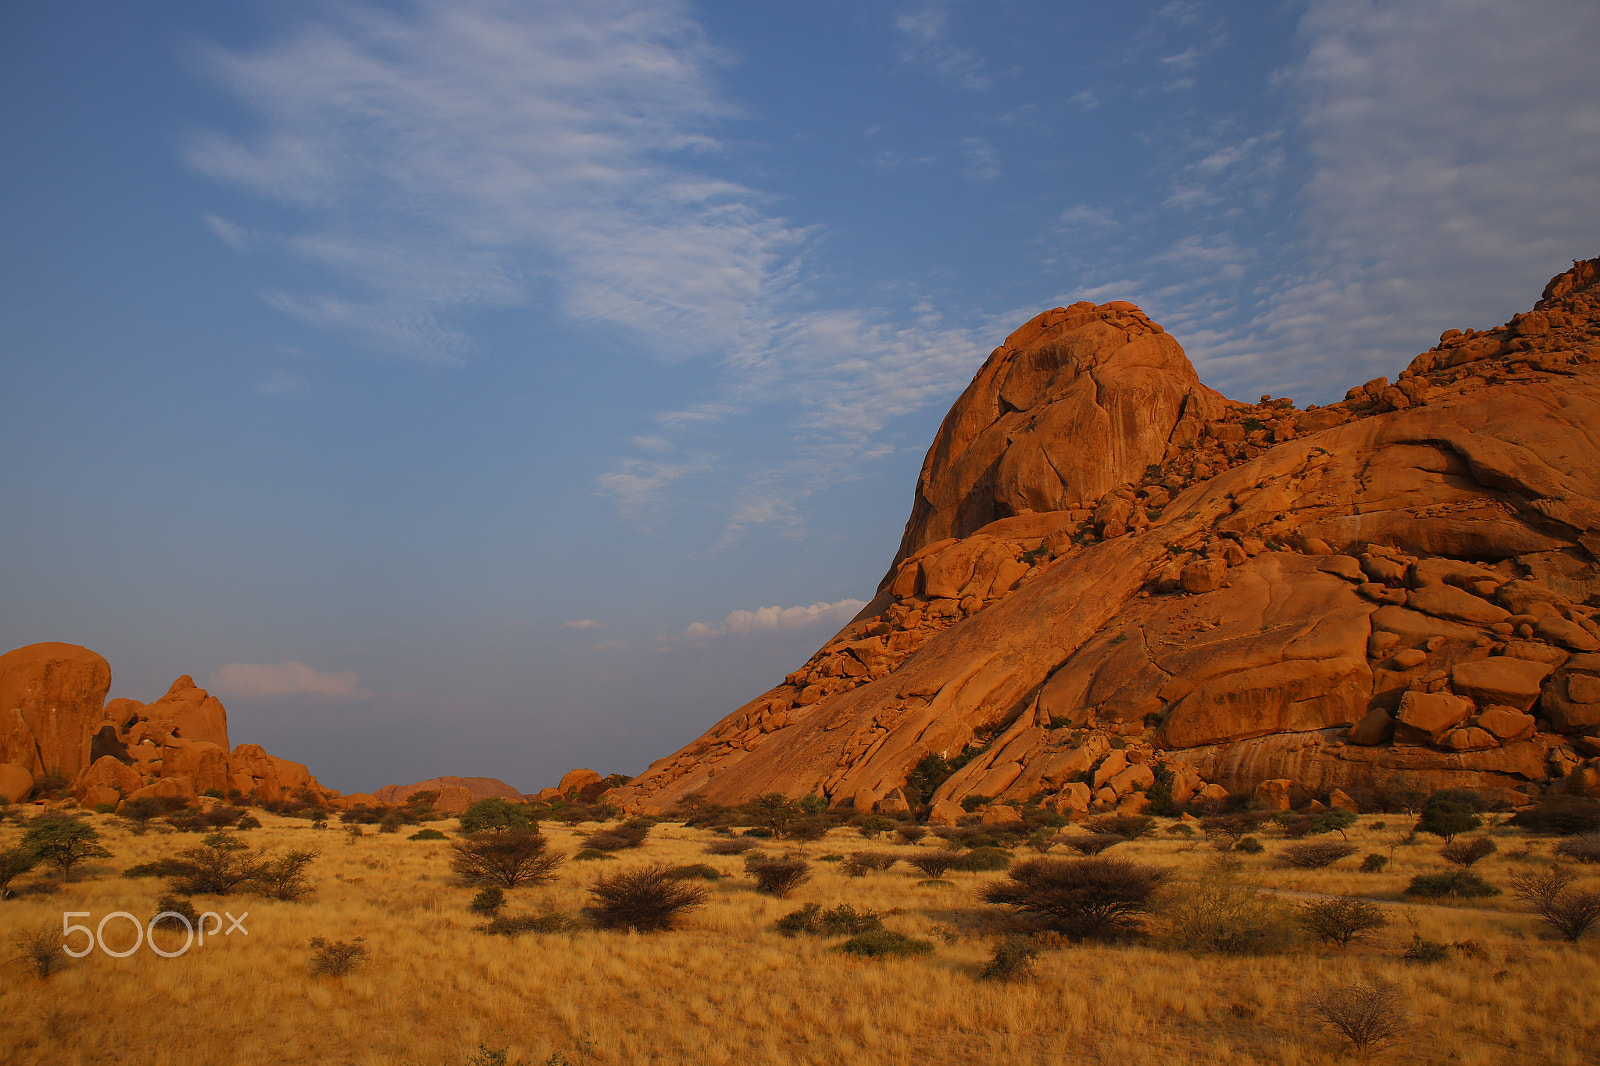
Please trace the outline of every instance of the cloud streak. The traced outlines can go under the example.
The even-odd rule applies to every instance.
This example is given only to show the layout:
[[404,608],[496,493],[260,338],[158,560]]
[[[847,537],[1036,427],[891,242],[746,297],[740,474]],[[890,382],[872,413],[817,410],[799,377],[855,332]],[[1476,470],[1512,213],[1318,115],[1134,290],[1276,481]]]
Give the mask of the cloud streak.
[[679,639],[691,642],[701,642],[722,637],[788,633],[807,630],[826,623],[841,627],[866,605],[866,601],[847,598],[831,603],[819,602],[806,606],[779,607],[771,606],[748,610],[736,610],[730,613],[717,626],[696,622],[685,628],[679,635]]
[[310,697],[329,700],[360,700],[373,698],[374,693],[358,686],[354,671],[338,672],[322,672],[296,661],[287,660],[277,664],[231,663],[218,668],[208,678],[208,688],[230,697]]

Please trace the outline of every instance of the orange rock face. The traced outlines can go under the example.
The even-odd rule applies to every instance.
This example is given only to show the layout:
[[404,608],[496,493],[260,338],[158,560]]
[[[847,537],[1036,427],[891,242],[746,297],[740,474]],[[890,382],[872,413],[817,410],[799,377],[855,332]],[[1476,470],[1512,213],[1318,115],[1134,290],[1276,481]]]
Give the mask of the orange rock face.
[[1130,304],[1075,305],[1046,312],[1007,338],[951,410],[926,458],[900,551],[871,605],[797,671],[610,796],[628,805],[666,808],[691,792],[730,802],[773,791],[869,810],[897,794],[923,757],[974,755],[927,800],[946,819],[972,794],[1010,805],[1036,797],[1061,810],[1143,807],[1155,782],[1204,803],[1280,780],[1343,803],[1392,786],[1473,786],[1518,799],[1554,787],[1582,790],[1600,740],[1600,436],[1600,260],[1556,277],[1534,310],[1493,331],[1448,331],[1392,382],[1381,378],[1351,389],[1342,403],[1299,411],[1287,398],[1236,404],[1201,386],[1178,344]]
[[0,657],[0,763],[12,763],[30,772],[34,778],[54,769],[73,779],[89,765],[91,727],[100,723],[111,680],[110,665],[99,655],[81,646],[59,643],[40,643],[13,650]]

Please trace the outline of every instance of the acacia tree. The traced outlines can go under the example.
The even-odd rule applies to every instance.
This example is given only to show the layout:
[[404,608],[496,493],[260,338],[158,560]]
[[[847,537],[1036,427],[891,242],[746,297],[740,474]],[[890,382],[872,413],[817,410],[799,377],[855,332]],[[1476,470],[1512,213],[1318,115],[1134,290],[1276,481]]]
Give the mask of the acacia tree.
[[95,827],[76,817],[48,812],[30,820],[20,845],[35,855],[42,861],[57,866],[64,878],[70,879],[72,868],[88,859],[110,857],[112,853],[98,843],[100,833]]
[[556,868],[566,859],[563,855],[548,851],[548,840],[536,830],[506,830],[484,833],[450,843],[452,869],[464,880],[470,883],[511,888],[526,883],[536,883],[553,879]]

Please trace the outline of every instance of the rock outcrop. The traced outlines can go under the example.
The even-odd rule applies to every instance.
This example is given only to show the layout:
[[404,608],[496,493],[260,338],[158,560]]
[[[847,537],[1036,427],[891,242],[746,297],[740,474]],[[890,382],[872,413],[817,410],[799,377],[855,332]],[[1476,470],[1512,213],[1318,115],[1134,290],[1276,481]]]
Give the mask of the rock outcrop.
[[437,811],[447,814],[460,814],[475,800],[498,797],[520,802],[523,798],[522,794],[512,786],[498,779],[481,777],[444,776],[417,782],[411,785],[385,785],[373,794],[378,802],[395,806],[404,806],[410,797],[418,793],[438,793],[431,805]]
[[949,413],[925,462],[901,547],[873,602],[799,670],[609,796],[634,809],[665,809],[692,792],[728,802],[775,790],[857,809],[903,808],[908,775],[930,754],[961,764],[925,801],[944,813],[973,796],[1013,804],[1038,799],[1065,810],[1138,808],[1157,787],[1179,800],[1254,796],[1264,782],[1291,782],[1298,794],[1350,798],[1392,787],[1475,786],[1515,799],[1600,779],[1600,569],[1600,259],[1553,278],[1534,310],[1492,331],[1449,330],[1392,382],[1380,377],[1350,390],[1341,403],[1299,410],[1288,398],[1238,404],[1203,387],[1175,341],[1129,303],[1059,307],[1032,320],[995,351]]
[[123,697],[106,702],[112,672],[104,658],[82,646],[44,642],[13,650],[0,657],[0,793],[13,800],[25,797],[46,776],[58,773],[81,803],[96,805],[144,795],[190,799],[210,790],[275,802],[306,790],[325,802],[337,799],[338,793],[320,786],[304,765],[268,755],[256,744],[230,748],[225,707],[186,675],[179,677],[162,697],[149,705]]

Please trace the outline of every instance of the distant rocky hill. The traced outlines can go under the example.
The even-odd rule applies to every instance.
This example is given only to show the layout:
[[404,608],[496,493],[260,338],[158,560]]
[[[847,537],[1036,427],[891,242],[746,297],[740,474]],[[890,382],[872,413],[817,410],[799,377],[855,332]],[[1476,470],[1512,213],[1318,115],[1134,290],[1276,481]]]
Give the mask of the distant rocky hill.
[[[923,799],[947,819],[968,806],[1041,800],[1063,810],[1142,808],[1154,790],[1183,800],[1298,789],[1306,796],[1469,785],[1517,801],[1554,789],[1600,791],[1600,410],[1600,259],[1554,277],[1533,310],[1487,332],[1448,330],[1398,376],[1353,387],[1341,403],[1301,410],[1287,398],[1235,403],[1202,385],[1177,342],[1130,303],[1078,304],[1046,311],[1006,338],[951,409],[926,457],[901,547],[873,602],[801,668],[609,797],[635,810],[664,810],[692,792],[731,802],[768,792],[824,795],[834,806],[893,811]],[[940,768],[933,755],[957,767],[929,796],[905,794],[913,770]]]
[[111,685],[111,668],[103,657],[83,646],[40,642],[0,655],[0,796],[11,802],[26,797],[45,776],[57,771],[83,805],[120,804],[124,799],[153,796],[192,800],[209,789],[270,802],[292,797],[306,789],[324,802],[338,802],[339,792],[322,787],[302,764],[268,755],[258,744],[230,746],[225,707],[186,675],[179,677],[164,696],[149,705],[124,697],[105,702]]

